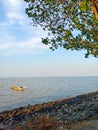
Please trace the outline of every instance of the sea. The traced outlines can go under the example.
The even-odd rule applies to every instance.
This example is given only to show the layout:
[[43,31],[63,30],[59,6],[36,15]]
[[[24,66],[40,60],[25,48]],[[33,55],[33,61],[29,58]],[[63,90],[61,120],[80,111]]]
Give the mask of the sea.
[[[98,76],[93,76],[95,77],[38,77],[20,78],[0,78],[0,112],[7,110],[10,110],[15,108],[22,107],[26,106],[30,104],[31,105],[39,104],[50,101],[66,98],[73,97],[78,95],[87,93],[91,92],[98,91]],[[23,85],[27,87],[25,91],[16,91],[11,89],[11,86],[14,84],[18,86],[22,86]]]

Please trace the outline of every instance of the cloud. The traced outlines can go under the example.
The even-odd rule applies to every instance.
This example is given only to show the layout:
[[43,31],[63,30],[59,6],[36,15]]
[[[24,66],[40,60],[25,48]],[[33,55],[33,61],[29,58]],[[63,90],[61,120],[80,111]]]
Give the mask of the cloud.
[[25,9],[26,7],[25,2],[24,2],[20,0],[5,0],[7,1],[3,1],[4,11],[5,9],[5,14],[7,22],[9,22],[9,24],[17,24],[15,23],[22,25],[23,23],[23,26],[25,22],[26,24],[25,19],[26,18]]
[[6,43],[5,44],[1,44],[0,47],[0,51],[2,51],[10,49],[12,46],[11,42],[10,44]]
[[26,3],[20,0],[4,0],[0,2],[3,3],[3,7],[5,14],[1,13],[6,16],[2,23],[2,18],[0,18],[1,19],[0,24],[0,54],[5,55],[19,55],[35,53],[39,53],[41,51],[45,50],[47,47],[41,43],[41,37],[47,36],[46,35],[44,31],[43,33],[41,28],[31,28],[30,22],[29,21],[29,17],[28,19],[25,13]]
[[41,38],[39,37],[34,37],[36,38],[31,38],[20,42],[12,41],[9,40],[9,42],[5,40],[1,45],[0,43],[0,53],[3,55],[20,55],[29,54],[38,53],[43,51],[47,49],[47,47],[41,43]]
[[7,12],[8,10],[8,12],[11,11],[19,11],[21,8],[22,3],[21,0],[5,0],[7,1],[3,1],[3,4]]
[[21,1],[19,0],[7,0],[3,3],[6,5],[8,4],[13,7],[19,7]]
[[23,20],[23,15],[22,17],[19,13],[15,12],[9,12],[8,11],[7,16],[9,19],[15,19],[13,20],[17,19],[15,20],[19,19],[17,20]]
[[41,42],[41,38],[37,37],[29,39],[26,41],[20,42],[18,46],[19,48],[24,49],[41,49],[46,48],[44,46],[40,44]]

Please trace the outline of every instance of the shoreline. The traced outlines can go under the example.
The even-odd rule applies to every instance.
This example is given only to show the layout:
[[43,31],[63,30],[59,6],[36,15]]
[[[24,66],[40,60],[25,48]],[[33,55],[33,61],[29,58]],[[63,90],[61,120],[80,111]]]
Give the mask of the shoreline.
[[[93,92],[76,96],[77,97],[66,98],[49,102],[40,104],[32,105],[28,105],[28,106],[16,108],[12,110],[0,112],[0,128],[6,130],[9,128],[21,126],[23,127],[25,122],[33,122],[32,126],[28,126],[30,127],[28,128],[32,127],[34,130],[41,130],[43,129],[39,129],[42,127],[47,127],[47,130],[52,130],[52,128],[55,130],[56,127],[59,127],[60,124],[67,128],[73,123],[76,123],[80,121],[80,122],[84,120],[89,120],[98,116],[98,91],[94,92]],[[33,126],[34,127],[36,126],[36,128],[34,129]],[[40,123],[41,125],[41,126],[39,125]],[[51,129],[48,128],[52,127],[51,128]],[[36,125],[34,124],[38,124]],[[38,128],[39,126],[40,128]]]

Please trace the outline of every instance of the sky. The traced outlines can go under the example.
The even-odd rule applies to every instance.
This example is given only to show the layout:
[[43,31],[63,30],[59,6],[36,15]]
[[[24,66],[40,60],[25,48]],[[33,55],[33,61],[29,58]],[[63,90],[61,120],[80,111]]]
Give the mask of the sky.
[[88,57],[90,58],[85,58],[85,51],[66,51],[66,50],[62,48],[58,48],[58,49],[54,51],[50,50],[48,46],[42,44],[41,42],[41,38],[46,36],[48,34],[39,27],[38,28],[32,27],[31,23],[32,23],[31,19],[29,19],[25,12],[25,8],[29,5],[22,0],[0,0],[0,52],[0,77],[30,77],[51,76],[98,76],[98,58],[94,58],[93,56]]

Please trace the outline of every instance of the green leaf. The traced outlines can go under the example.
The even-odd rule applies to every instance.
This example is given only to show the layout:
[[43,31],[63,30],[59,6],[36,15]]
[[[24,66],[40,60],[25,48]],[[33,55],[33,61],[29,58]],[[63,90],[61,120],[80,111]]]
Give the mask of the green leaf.
[[25,2],[29,2],[31,0],[24,0]]

